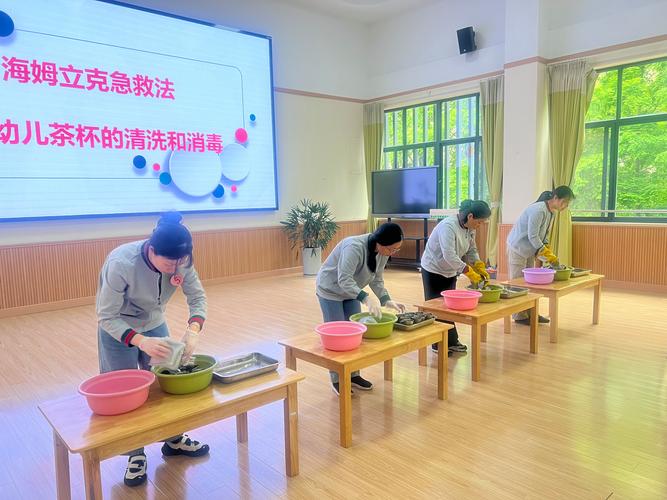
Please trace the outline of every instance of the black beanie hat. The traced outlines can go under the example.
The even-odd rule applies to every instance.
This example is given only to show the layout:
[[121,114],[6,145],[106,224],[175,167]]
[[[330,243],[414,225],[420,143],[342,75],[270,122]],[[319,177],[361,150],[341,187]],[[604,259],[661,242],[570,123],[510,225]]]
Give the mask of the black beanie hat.
[[171,259],[176,260],[187,256],[191,257],[193,248],[192,237],[188,229],[181,224],[182,218],[181,213],[175,212],[167,212],[159,220],[150,238],[149,243],[153,248],[156,254]]
[[403,232],[400,226],[394,223],[388,222],[379,226],[373,233],[375,242],[383,246],[389,246],[397,243],[403,241]]

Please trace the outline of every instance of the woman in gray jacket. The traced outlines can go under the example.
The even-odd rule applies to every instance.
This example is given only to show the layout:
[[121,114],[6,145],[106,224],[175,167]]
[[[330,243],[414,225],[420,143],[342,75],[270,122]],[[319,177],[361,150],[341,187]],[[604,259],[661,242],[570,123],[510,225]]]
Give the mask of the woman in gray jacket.
[[[389,257],[400,249],[403,239],[402,229],[396,223],[386,223],[379,226],[373,233],[349,237],[339,242],[323,264],[317,276],[316,291],[325,322],[336,321],[348,321],[350,316],[361,311],[361,303],[365,304],[374,317],[381,317],[381,307],[386,306],[403,313],[405,306],[392,300],[384,285],[383,272]],[[361,390],[371,390],[373,386],[371,382],[362,378],[358,370],[351,374],[352,385]],[[338,373],[331,371],[330,375],[334,393],[339,394]],[[362,289],[369,285],[375,296],[369,294]]]
[[[522,277],[524,268],[535,266],[535,256],[551,264],[558,264],[558,258],[552,251],[548,245],[548,235],[555,211],[561,211],[568,207],[571,200],[575,198],[574,194],[569,187],[562,185],[552,191],[546,191],[542,193],[536,202],[528,206],[521,214],[507,238],[507,250],[510,279]],[[530,319],[527,310],[513,315],[515,322],[523,324],[530,324]],[[539,323],[549,323],[549,319],[539,315]]]
[[[186,344],[182,362],[187,362],[196,347],[206,315],[207,303],[205,293],[193,265],[191,233],[181,223],[181,215],[173,212],[163,215],[149,239],[127,243],[116,248],[108,256],[100,273],[96,305],[98,320],[98,346],[100,369],[102,373],[112,371],[137,368],[150,370],[149,361],[166,358],[171,353],[169,346],[163,339],[169,335],[164,315],[165,306],[180,285],[187,299],[190,315],[185,333],[180,340]],[[182,435],[168,439],[162,446],[162,454],[166,456],[181,455],[196,457],[209,453],[209,446]],[[143,448],[127,452],[129,458],[124,479],[126,486],[138,486],[146,481],[146,458]]]

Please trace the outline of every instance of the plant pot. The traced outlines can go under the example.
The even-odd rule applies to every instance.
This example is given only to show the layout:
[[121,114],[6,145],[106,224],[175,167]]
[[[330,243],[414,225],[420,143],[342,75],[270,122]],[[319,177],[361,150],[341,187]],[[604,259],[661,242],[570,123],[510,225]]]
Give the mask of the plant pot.
[[303,265],[303,269],[304,275],[309,276],[313,276],[317,274],[321,266],[321,255],[322,251],[321,248],[303,248],[302,251]]

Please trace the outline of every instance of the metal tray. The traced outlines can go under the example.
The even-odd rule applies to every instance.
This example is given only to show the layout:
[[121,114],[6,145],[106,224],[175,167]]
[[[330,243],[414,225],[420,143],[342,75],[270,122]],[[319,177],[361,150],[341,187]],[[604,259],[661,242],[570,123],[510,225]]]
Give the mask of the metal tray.
[[213,376],[218,380],[224,383],[231,383],[272,371],[277,370],[279,362],[258,352],[254,352],[246,355],[230,358],[220,361],[213,372]]
[[431,319],[426,320],[419,323],[416,323],[412,325],[403,325],[398,323],[394,323],[394,328],[397,329],[405,331],[410,331],[429,325],[434,323],[435,322],[435,318],[431,318]]
[[527,295],[529,289],[527,288],[515,286],[507,285],[503,285],[503,290],[500,295],[501,299],[509,299],[525,295]]
[[578,277],[590,274],[593,271],[589,269],[574,268],[571,274],[571,278]]

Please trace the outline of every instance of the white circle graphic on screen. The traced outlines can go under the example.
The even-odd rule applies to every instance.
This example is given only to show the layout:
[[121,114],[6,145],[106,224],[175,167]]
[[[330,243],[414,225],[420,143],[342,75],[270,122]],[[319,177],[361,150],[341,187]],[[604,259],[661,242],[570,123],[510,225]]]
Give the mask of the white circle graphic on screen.
[[227,179],[234,182],[240,182],[248,176],[250,168],[247,151],[245,147],[238,144],[232,143],[224,147],[220,156],[220,160],[223,176]]
[[213,192],[220,182],[221,172],[220,161],[218,155],[213,152],[197,152],[173,151],[169,160],[169,171],[173,184],[181,191],[186,194],[193,196],[206,196]]

